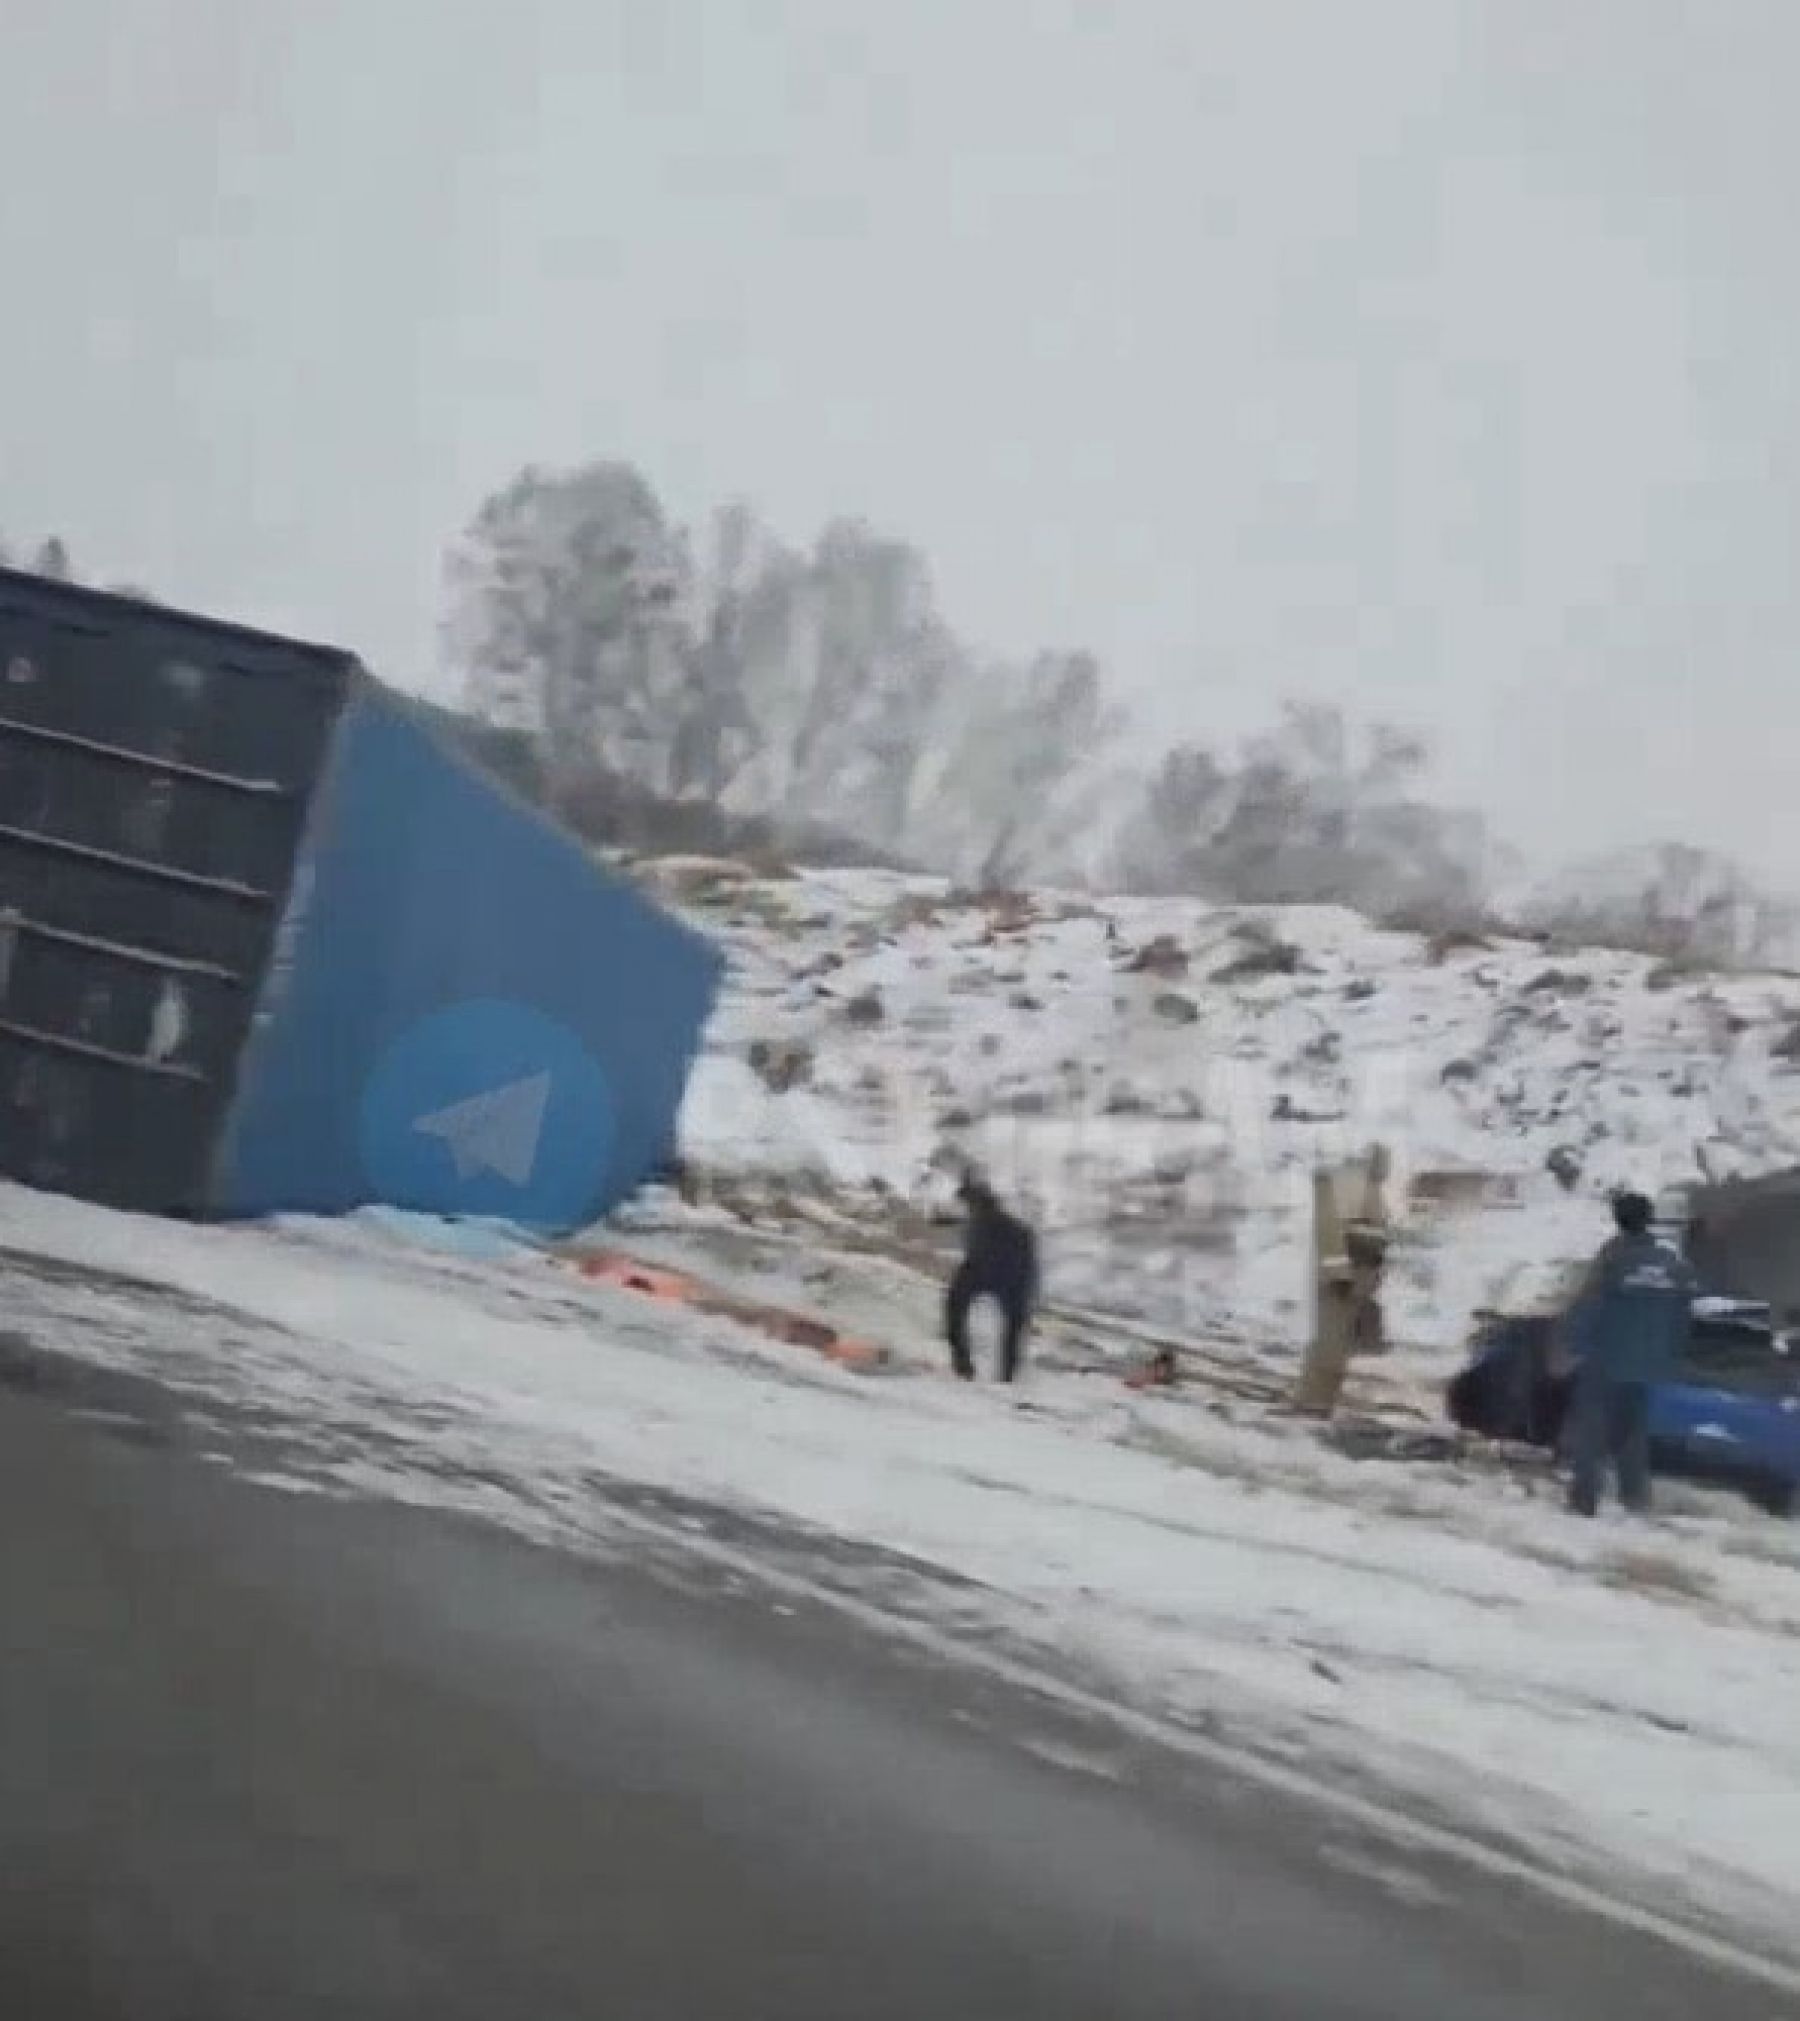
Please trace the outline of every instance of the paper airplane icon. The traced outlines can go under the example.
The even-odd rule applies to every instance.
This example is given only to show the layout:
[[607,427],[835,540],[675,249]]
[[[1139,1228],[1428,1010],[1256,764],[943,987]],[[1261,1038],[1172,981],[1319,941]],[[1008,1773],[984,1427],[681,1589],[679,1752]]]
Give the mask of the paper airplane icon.
[[458,1179],[468,1179],[486,1171],[521,1186],[530,1178],[537,1156],[551,1082],[551,1074],[547,1070],[462,1100],[415,1121],[415,1132],[440,1139],[450,1151]]

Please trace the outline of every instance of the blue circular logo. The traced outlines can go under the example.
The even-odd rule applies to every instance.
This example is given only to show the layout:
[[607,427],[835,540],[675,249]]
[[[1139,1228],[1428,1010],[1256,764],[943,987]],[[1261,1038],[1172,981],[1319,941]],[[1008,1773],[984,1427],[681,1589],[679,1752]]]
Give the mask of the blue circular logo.
[[572,1031],[524,1004],[484,999],[448,1008],[421,1021],[391,1045],[366,1085],[361,1105],[360,1140],[366,1174],[377,1197],[398,1206],[436,1214],[487,1217],[552,1229],[587,1219],[602,1199],[616,1144],[616,1110],[606,1075]]

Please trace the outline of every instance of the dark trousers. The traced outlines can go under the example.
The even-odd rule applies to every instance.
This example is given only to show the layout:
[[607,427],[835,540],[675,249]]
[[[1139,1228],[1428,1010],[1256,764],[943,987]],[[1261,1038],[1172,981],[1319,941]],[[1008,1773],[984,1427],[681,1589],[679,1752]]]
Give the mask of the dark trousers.
[[975,1301],[985,1296],[993,1299],[1000,1306],[1004,1320],[1000,1379],[1011,1383],[1017,1374],[1029,1318],[1029,1300],[1021,1289],[981,1277],[961,1267],[952,1275],[946,1297],[945,1325],[955,1374],[968,1381],[974,1374],[968,1338],[968,1320]]
[[1570,1507],[1582,1516],[1596,1514],[1608,1461],[1616,1468],[1620,1501],[1631,1511],[1647,1511],[1651,1497],[1649,1431],[1650,1387],[1644,1383],[1616,1382],[1584,1369],[1576,1379],[1567,1425],[1568,1452],[1572,1468]]

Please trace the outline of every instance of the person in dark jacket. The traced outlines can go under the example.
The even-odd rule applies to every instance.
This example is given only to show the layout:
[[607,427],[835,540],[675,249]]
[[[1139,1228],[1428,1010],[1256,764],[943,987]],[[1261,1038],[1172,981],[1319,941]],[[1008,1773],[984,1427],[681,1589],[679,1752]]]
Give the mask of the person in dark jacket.
[[1567,1336],[1577,1364],[1567,1429],[1572,1475],[1570,1505],[1576,1513],[1591,1517],[1598,1511],[1603,1473],[1609,1459],[1616,1468],[1620,1501],[1632,1511],[1647,1512],[1650,1502],[1649,1414],[1652,1388],[1674,1376],[1691,1321],[1694,1277],[1684,1258],[1652,1234],[1652,1203],[1642,1194],[1626,1191],[1613,1200],[1616,1232],[1595,1258],[1570,1311]]
[[1004,1321],[1000,1380],[1011,1383],[1017,1375],[1024,1338],[1037,1300],[1039,1284],[1036,1236],[1027,1224],[1003,1208],[989,1185],[972,1175],[964,1179],[958,1194],[967,1212],[964,1254],[947,1287],[945,1320],[954,1373],[965,1381],[975,1377],[968,1339],[968,1318],[976,1301],[987,1296],[999,1305]]

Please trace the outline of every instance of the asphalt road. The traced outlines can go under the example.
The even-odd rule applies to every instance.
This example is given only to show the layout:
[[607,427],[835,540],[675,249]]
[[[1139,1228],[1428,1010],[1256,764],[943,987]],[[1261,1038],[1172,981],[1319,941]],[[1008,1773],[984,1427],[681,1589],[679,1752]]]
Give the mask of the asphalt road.
[[1254,1789],[1074,1727],[1052,1709],[747,1586],[579,1562],[442,1515],[273,1492],[182,1450],[119,1437],[42,1398],[0,1397],[0,2012],[29,2021],[563,2021],[918,2021],[1187,2021],[1775,2021],[1792,2003],[1486,1879],[1416,1869]]

